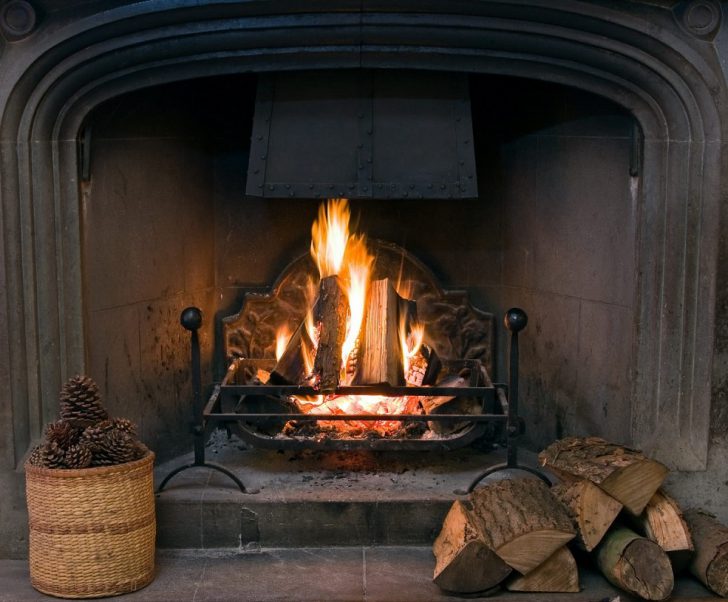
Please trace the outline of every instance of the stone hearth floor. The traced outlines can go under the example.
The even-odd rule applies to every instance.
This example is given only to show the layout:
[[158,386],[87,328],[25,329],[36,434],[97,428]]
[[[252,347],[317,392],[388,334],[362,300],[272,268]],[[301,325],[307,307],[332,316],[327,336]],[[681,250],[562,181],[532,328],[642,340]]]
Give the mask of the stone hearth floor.
[[[227,551],[163,551],[158,554],[156,579],[141,591],[112,598],[118,600],[161,602],[317,601],[448,602],[472,598],[444,594],[431,581],[434,560],[429,547],[366,547],[270,549],[244,553]],[[474,596],[478,599],[514,602],[628,602],[634,599],[615,590],[600,576],[589,570],[581,570],[582,592],[571,594],[529,594],[498,591],[486,598]],[[36,592],[30,585],[27,562],[22,560],[0,560],[0,602],[26,602],[57,599]],[[713,596],[695,580],[685,577],[679,581],[671,600],[683,602],[703,600],[721,600]]]

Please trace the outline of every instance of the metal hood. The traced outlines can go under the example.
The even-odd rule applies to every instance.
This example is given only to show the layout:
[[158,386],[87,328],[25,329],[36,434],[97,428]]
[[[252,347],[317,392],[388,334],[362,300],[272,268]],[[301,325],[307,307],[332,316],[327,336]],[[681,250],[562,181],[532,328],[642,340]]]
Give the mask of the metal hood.
[[309,198],[343,197],[356,198],[477,198],[477,188],[468,79],[467,74],[415,71],[359,70],[284,72],[260,75],[257,92],[246,191],[250,196]]

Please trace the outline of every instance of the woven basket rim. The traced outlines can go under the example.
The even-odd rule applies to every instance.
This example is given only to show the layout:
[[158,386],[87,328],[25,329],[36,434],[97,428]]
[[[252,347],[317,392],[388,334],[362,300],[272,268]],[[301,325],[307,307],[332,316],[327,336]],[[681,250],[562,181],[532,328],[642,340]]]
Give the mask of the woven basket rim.
[[33,465],[26,461],[24,465],[25,472],[35,475],[62,478],[76,478],[86,476],[98,476],[117,473],[118,472],[126,472],[153,462],[155,458],[155,453],[147,448],[146,454],[140,459],[124,463],[107,466],[92,467],[79,469],[55,468],[46,468]]

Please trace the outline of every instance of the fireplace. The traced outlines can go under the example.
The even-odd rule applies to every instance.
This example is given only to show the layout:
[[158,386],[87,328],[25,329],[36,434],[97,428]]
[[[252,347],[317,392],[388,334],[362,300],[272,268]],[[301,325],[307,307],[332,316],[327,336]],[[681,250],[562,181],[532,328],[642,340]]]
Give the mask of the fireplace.
[[[11,75],[2,85],[2,192],[4,239],[4,423],[12,426],[0,445],[6,477],[19,492],[15,470],[43,426],[55,416],[57,392],[66,376],[85,371],[99,380],[111,411],[139,421],[144,440],[168,459],[189,448],[188,340],[177,323],[181,307],[199,305],[206,318],[201,333],[204,384],[223,379],[222,318],[238,311],[247,292],[265,292],[290,261],[306,251],[307,227],[316,213],[318,199],[256,198],[244,194],[258,74],[288,71],[393,70],[466,74],[472,104],[478,198],[373,198],[351,201],[369,235],[396,243],[426,263],[446,288],[466,288],[474,305],[496,315],[515,305],[529,311],[529,328],[522,342],[522,398],[529,442],[535,449],[564,434],[595,434],[639,446],[682,472],[676,485],[685,491],[712,480],[699,472],[724,458],[725,413],[721,408],[725,378],[723,278],[718,269],[724,125],[719,108],[725,104],[725,80],[719,60],[724,47],[720,4],[707,0],[663,4],[635,2],[617,9],[594,2],[513,4],[492,2],[317,3],[305,11],[282,2],[229,3],[190,7],[109,2],[99,6],[16,1],[2,14],[3,62]],[[492,380],[505,380],[505,338],[496,339]]]

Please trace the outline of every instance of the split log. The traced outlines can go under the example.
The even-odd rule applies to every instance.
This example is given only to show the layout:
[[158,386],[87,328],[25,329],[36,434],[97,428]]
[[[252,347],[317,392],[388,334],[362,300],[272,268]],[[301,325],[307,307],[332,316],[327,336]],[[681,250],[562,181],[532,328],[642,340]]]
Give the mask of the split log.
[[659,490],[651,499],[640,516],[632,518],[637,530],[650,540],[658,544],[668,555],[676,572],[687,567],[693,555],[693,543],[691,534],[677,502],[663,491]]
[[574,437],[560,440],[551,445],[539,454],[540,462],[566,481],[571,480],[575,477],[588,479],[624,505],[625,509],[634,515],[639,515],[662,483],[668,472],[667,468],[661,463],[647,458],[639,451],[616,445],[596,437],[580,438]]
[[361,343],[359,350],[357,372],[353,382],[364,385],[385,383],[396,386],[404,384],[403,363],[399,332],[399,308],[400,300],[389,278],[371,282],[369,290]]
[[433,546],[436,562],[434,582],[445,590],[465,593],[485,590],[495,586],[508,575],[513,568],[526,575],[542,563],[575,535],[566,511],[552,495],[544,483],[532,478],[518,478],[489,483],[473,491],[467,501],[455,501]]
[[410,386],[429,386],[435,384],[442,368],[442,364],[435,350],[424,343],[418,352],[410,360],[408,372],[405,376],[406,383]]
[[484,541],[493,550],[510,566],[525,575],[538,566],[560,547],[573,538],[576,533],[566,511],[542,481],[534,478],[517,478],[490,483],[476,489],[471,495],[474,513],[480,521],[479,525]]
[[672,592],[674,581],[672,567],[666,553],[655,543],[623,527],[608,531],[596,553],[596,560],[601,571],[610,583],[630,593],[648,600],[666,600]]
[[314,364],[314,369],[321,392],[325,394],[334,393],[339,384],[342,361],[342,348],[346,334],[346,325],[348,310],[348,302],[338,276],[329,276],[321,279],[319,286],[319,295],[315,313],[315,319],[320,325],[320,333],[318,346]]
[[516,575],[509,578],[504,586],[510,591],[535,592],[571,593],[580,591],[578,568],[573,555],[565,545],[554,553],[543,563],[526,575]]
[[728,527],[722,524],[712,515],[697,509],[692,509],[685,512],[684,517],[692,533],[695,549],[695,555],[690,566],[691,572],[705,585],[714,592],[724,597],[728,596]]
[[270,374],[269,380],[272,384],[295,385],[302,383],[309,375],[307,369],[311,352],[314,347],[304,323],[302,322],[296,330],[289,340],[283,353]]
[[[470,397],[452,396],[430,396],[419,398],[425,414],[431,415],[442,414],[481,414],[481,401]],[[450,434],[471,423],[462,421],[458,422],[448,421],[432,421],[427,423],[429,429],[438,434]],[[469,373],[459,375],[450,375],[437,384],[438,387],[461,388],[469,386],[470,382]]]
[[575,542],[579,547],[587,551],[592,551],[599,543],[623,507],[621,503],[610,496],[593,483],[584,479],[577,479],[571,482],[559,484],[552,487],[551,491],[562,503],[565,507],[577,529],[577,535]]
[[471,503],[456,500],[444,520],[443,526],[433,545],[433,552],[436,558],[436,564],[433,579],[434,583],[444,590],[461,593],[472,593],[484,591],[496,586],[511,573],[511,569],[484,541],[477,525],[478,520],[473,513]]

